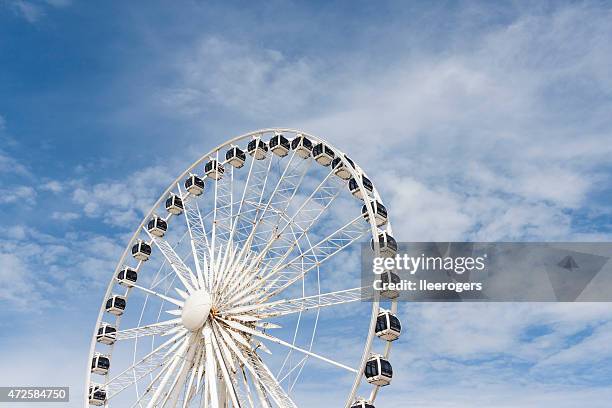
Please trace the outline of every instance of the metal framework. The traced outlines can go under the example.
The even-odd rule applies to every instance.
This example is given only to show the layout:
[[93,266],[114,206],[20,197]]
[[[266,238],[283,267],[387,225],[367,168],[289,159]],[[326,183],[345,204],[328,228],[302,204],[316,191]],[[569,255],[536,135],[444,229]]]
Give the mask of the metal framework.
[[[362,324],[368,328],[366,333],[348,334],[364,342],[363,352],[350,363],[338,361],[333,350],[315,350],[317,332],[322,330],[319,318],[323,311],[362,300],[364,290],[360,285],[360,271],[345,271],[348,289],[330,290],[326,286],[342,264],[341,256],[358,256],[358,244],[372,240],[374,256],[381,255],[377,236],[382,232],[392,233],[390,221],[376,226],[373,203],[382,201],[376,189],[369,193],[361,181],[365,172],[342,152],[320,138],[297,130],[273,128],[255,131],[237,137],[217,147],[190,166],[166,189],[135,231],[120,259],[102,302],[91,343],[86,380],[84,406],[233,408],[240,407],[297,407],[292,394],[309,359],[314,359],[355,377],[352,384],[347,384],[345,407],[350,407],[362,392],[368,392],[367,400],[374,404],[380,385],[369,386],[363,379],[365,366],[376,347],[380,356],[388,359],[392,341],[375,340],[375,326],[382,302],[388,302],[387,309],[396,314],[398,302],[381,298],[377,293],[363,305],[371,306],[371,313],[362,316]],[[336,165],[325,166],[314,156],[283,145],[265,143],[280,134],[289,143],[296,138],[308,138],[313,144],[324,143],[359,186],[364,202],[350,195],[347,177],[338,177]],[[114,294],[122,295],[128,304],[141,304],[139,315],[125,305],[110,310],[106,301]],[[110,367],[102,374],[89,365],[97,352],[109,357]],[[137,282],[119,282],[116,274],[127,265],[138,273]],[[140,239],[152,247],[150,257],[137,257],[132,247]],[[167,225],[167,230],[148,228],[148,221],[157,214]],[[266,356],[280,351],[286,354],[274,371]],[[182,207],[167,213],[166,199],[172,195],[180,199]],[[202,180],[203,192],[182,182],[193,174]],[[226,153],[236,146],[244,155]],[[361,205],[366,205],[368,220],[361,214]],[[101,331],[103,327],[112,327],[115,331]]]

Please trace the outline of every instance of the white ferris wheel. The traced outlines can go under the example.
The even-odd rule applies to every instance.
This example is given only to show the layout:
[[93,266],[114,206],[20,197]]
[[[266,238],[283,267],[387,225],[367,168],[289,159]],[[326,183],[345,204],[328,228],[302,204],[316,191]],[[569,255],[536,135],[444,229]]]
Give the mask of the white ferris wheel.
[[[282,408],[297,407],[301,397],[318,389],[299,390],[302,383],[318,383],[325,389],[340,390],[344,407],[373,408],[379,389],[390,383],[393,373],[389,358],[392,342],[400,336],[401,327],[397,314],[397,291],[380,291],[366,301],[363,297],[360,262],[362,247],[378,256],[393,256],[397,249],[385,206],[367,174],[343,152],[316,136],[292,129],[263,129],[234,138],[206,154],[175,179],[150,210],[132,236],[109,283],[92,337],[86,377],[85,406],[141,407]],[[397,281],[397,276],[389,271],[382,275],[382,281]]]

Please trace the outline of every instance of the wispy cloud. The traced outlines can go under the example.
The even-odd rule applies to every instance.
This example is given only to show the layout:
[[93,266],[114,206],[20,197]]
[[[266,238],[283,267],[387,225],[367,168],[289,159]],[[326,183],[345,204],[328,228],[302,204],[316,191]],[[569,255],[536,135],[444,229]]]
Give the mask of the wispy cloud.
[[162,92],[160,96],[166,105],[175,111],[190,114],[198,114],[218,106],[237,112],[249,118],[264,116],[271,119],[289,114],[293,115],[301,109],[309,108],[324,87],[323,78],[313,81],[318,75],[318,65],[305,58],[291,58],[276,50],[265,48],[253,49],[245,45],[238,44],[217,36],[203,38],[193,49],[183,50],[174,66],[180,74],[176,86]]
[[36,202],[36,192],[33,188],[26,186],[16,186],[12,188],[0,189],[0,204],[16,204],[20,206],[23,204],[27,204],[31,205]]
[[9,7],[15,14],[24,19],[29,23],[34,24],[40,21],[46,14],[46,8],[50,6],[56,8],[65,7],[71,4],[72,0],[49,0],[39,1],[17,0],[3,0],[3,3]]
[[23,18],[30,23],[35,23],[39,21],[44,15],[44,11],[42,7],[32,2],[27,1],[23,0],[9,0],[5,3],[18,15]]

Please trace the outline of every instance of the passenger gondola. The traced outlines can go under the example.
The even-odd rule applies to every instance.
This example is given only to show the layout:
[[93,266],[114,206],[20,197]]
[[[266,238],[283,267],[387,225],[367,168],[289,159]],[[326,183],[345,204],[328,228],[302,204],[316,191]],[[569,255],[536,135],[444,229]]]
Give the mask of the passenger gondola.
[[299,133],[291,142],[291,148],[295,151],[298,156],[304,159],[308,158],[312,152],[312,142],[307,138]]
[[91,384],[89,387],[89,404],[96,406],[101,406],[105,404],[107,395],[106,390],[103,385],[97,384]]
[[156,215],[149,220],[147,226],[147,230],[153,235],[157,237],[163,237],[168,229],[168,225],[166,221],[162,218]]
[[[386,224],[388,220],[388,216],[386,208],[384,205],[377,201],[373,201],[372,204],[374,215],[376,221],[376,225],[380,227]],[[362,215],[365,220],[369,222],[370,218],[367,210],[367,206],[364,204],[362,208]]]
[[129,267],[125,267],[119,271],[117,275],[117,280],[119,284],[124,286],[131,287],[137,282],[137,271]]
[[257,160],[261,160],[265,158],[268,150],[268,146],[261,138],[257,137],[250,141],[247,147],[248,153]]
[[126,306],[126,297],[119,295],[112,295],[107,301],[105,307],[107,312],[118,316],[122,315],[125,310]]
[[385,386],[390,384],[393,374],[392,366],[388,360],[379,355],[372,355],[366,364],[365,371],[365,376],[368,383],[380,386]]
[[215,180],[217,180],[221,179],[224,173],[224,169],[223,165],[218,162],[217,160],[213,159],[206,163],[205,168],[205,172],[206,176]]
[[202,194],[204,190],[204,180],[197,176],[198,175],[191,174],[186,180],[184,184],[188,192],[193,195],[198,196]]
[[[380,251],[380,255],[387,257],[392,257],[396,255],[398,246],[396,240],[390,235],[385,231],[378,234],[378,240]],[[374,238],[370,242],[372,250],[376,249],[375,248],[374,243]]]
[[395,273],[391,271],[387,270],[380,275],[381,287],[380,296],[387,299],[394,299],[399,297],[400,293],[397,287],[401,281],[400,277]]
[[351,408],[375,408],[375,406],[369,401],[365,399],[361,398],[358,398],[351,406]]
[[246,161],[246,153],[236,146],[231,147],[226,153],[226,158],[227,162],[235,168],[239,168],[243,167]]
[[269,142],[269,146],[271,151],[275,154],[280,157],[286,157],[290,149],[290,144],[288,140],[284,137],[282,133],[276,133]]
[[400,321],[395,314],[388,311],[381,311],[378,315],[376,323],[375,333],[377,337],[387,341],[393,341],[399,338],[401,333],[401,325]]
[[91,372],[96,374],[105,375],[108,373],[110,365],[110,360],[108,356],[96,352],[92,359],[91,366]]
[[103,322],[98,329],[96,339],[97,342],[107,345],[113,345],[116,340],[116,335],[117,331],[115,327],[107,323]]
[[184,209],[183,203],[181,198],[177,195],[175,194],[171,194],[167,199],[165,203],[165,207],[168,212],[174,215],[178,215],[182,213]]
[[[353,196],[362,200],[364,200],[363,194],[357,182],[354,178],[351,178],[349,182],[349,188]],[[373,185],[371,181],[367,177],[362,175],[361,178],[363,185],[366,190],[368,195],[371,195],[373,192]]]
[[312,152],[313,156],[318,163],[324,166],[329,166],[332,162],[335,156],[333,150],[328,146],[323,143],[319,143],[313,147]]
[[132,255],[135,259],[139,261],[143,261],[143,262],[148,260],[151,254],[152,250],[151,246],[146,242],[142,240],[138,240],[133,246],[131,250]]
[[[351,173],[349,167],[342,161],[341,157],[337,157],[333,159],[332,164],[333,171],[335,175],[345,180],[351,179]],[[354,162],[346,156],[343,156],[353,169],[355,168]]]

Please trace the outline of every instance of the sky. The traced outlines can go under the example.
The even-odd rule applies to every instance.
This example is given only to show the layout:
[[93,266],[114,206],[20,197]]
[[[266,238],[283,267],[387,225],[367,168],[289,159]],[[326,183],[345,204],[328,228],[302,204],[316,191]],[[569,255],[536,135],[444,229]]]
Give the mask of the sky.
[[[80,390],[89,339],[104,288],[134,227],[172,179],[197,158],[224,141],[246,131],[277,126],[302,129],[325,138],[348,153],[368,172],[389,207],[395,235],[399,240],[564,241],[609,241],[612,237],[612,70],[612,8],[609,2],[362,2],[195,2],[82,2],[67,0],[0,0],[0,227],[0,380],[0,384],[68,384]],[[574,407],[580,405],[603,407],[611,399],[612,308],[603,304],[567,304],[401,305],[405,333],[395,346],[395,385],[381,393],[380,405],[424,407]]]

